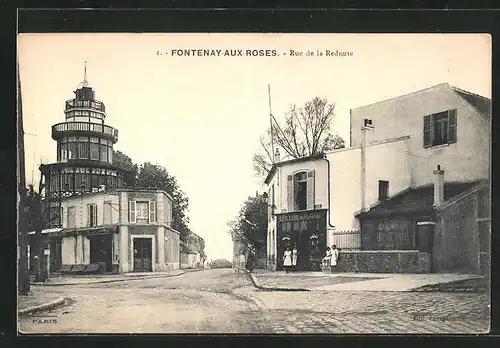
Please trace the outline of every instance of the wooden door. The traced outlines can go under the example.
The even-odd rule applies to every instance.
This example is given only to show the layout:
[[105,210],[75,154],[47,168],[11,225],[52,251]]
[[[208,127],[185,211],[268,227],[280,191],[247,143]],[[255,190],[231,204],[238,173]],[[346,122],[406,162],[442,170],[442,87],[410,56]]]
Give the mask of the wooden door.
[[148,272],[152,271],[152,238],[134,238],[134,271],[139,272]]

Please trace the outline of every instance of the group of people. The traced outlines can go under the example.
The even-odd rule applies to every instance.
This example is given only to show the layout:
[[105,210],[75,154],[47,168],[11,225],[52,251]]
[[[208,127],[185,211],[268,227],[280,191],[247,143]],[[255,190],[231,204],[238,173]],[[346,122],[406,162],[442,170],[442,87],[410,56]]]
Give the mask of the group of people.
[[295,268],[297,264],[298,251],[296,245],[297,244],[294,244],[292,249],[289,247],[285,250],[283,258],[283,265],[287,274],[289,272],[291,268]]
[[[283,264],[286,274],[297,265],[297,259],[298,253],[295,243],[293,248],[287,247],[284,253],[283,258]],[[322,260],[322,264],[324,268],[330,266],[332,271],[336,267],[339,257],[339,251],[335,244],[331,248],[327,246],[326,252],[326,256]]]
[[326,251],[326,255],[323,259],[323,268],[330,266],[332,271],[337,265],[337,263],[339,256],[339,251],[336,246],[337,245],[333,245],[331,248],[327,247]]

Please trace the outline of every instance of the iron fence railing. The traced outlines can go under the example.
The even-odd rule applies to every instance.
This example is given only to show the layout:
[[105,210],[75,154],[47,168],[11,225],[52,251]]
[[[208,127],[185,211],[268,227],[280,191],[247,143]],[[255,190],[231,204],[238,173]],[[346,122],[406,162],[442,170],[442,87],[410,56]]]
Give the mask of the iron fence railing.
[[344,231],[335,231],[333,234],[332,245],[336,245],[337,249],[348,251],[357,251],[361,250],[361,230],[346,230]]
[[374,230],[365,232],[362,237],[361,230],[354,230],[334,231],[332,238],[332,244],[336,245],[338,249],[346,251],[375,250],[416,250],[415,230],[403,228],[380,228]]

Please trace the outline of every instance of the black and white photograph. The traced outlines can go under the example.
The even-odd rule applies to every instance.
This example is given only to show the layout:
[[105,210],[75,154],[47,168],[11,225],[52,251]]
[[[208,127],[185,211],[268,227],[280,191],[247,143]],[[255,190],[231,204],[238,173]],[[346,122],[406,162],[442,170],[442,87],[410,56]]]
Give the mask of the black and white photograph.
[[18,256],[17,328],[20,334],[382,334],[486,334],[490,332],[492,39],[489,34],[438,33],[53,33],[22,33],[17,36]]

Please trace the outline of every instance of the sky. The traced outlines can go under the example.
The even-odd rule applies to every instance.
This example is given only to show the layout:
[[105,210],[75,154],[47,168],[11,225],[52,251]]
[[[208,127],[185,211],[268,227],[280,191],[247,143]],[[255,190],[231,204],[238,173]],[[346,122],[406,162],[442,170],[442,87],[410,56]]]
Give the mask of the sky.
[[[292,34],[270,33],[263,34],[171,33],[52,33],[48,34],[19,34],[18,39],[18,53],[24,120],[27,182],[36,184],[40,177],[38,166],[42,163],[56,162],[56,142],[51,139],[51,125],[64,121],[64,101],[73,98],[73,92],[83,79],[85,62],[87,62],[87,80],[96,93],[96,99],[105,103],[107,115],[105,123],[119,130],[119,139],[114,148],[125,153],[136,163],[150,162],[164,166],[175,177],[190,201],[190,228],[206,240],[206,251],[209,258],[232,258],[232,243],[226,223],[237,214],[243,201],[248,197],[267,190],[258,176],[253,173],[252,155],[260,150],[259,139],[269,125],[268,84],[271,88],[271,111],[279,122],[291,104],[301,105],[315,97],[325,97],[337,106],[333,129],[349,143],[349,113],[351,109],[447,82],[453,86],[491,98],[491,37],[486,34]],[[222,56],[182,56],[174,53],[186,49],[221,50]],[[247,50],[275,50],[276,56],[245,56]],[[241,50],[242,56],[223,56],[225,50]],[[353,53],[347,56],[327,55],[327,50]],[[303,56],[291,55],[291,51],[302,52]],[[315,56],[305,55],[310,50]]]

